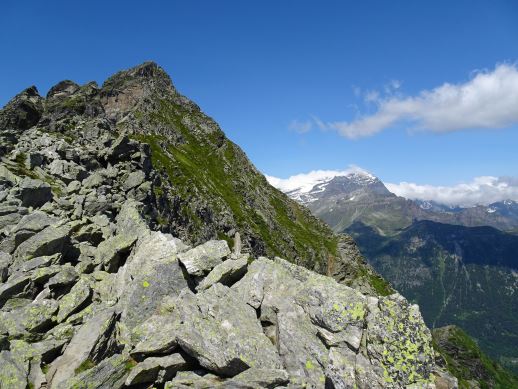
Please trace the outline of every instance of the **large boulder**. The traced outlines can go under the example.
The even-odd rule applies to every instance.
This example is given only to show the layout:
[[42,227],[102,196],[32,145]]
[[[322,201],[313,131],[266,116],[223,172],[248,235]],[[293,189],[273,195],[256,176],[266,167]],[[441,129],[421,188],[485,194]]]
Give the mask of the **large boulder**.
[[23,206],[30,207],[39,207],[51,200],[52,200],[52,193],[50,185],[40,180],[25,177],[19,184],[20,193],[20,197]]
[[123,261],[128,256],[133,244],[137,241],[137,236],[124,234],[118,234],[100,243],[97,249],[94,263],[102,265],[102,268],[109,272],[116,272]]
[[46,256],[65,252],[70,242],[70,237],[71,227],[67,225],[52,225],[37,233],[19,245],[14,254],[15,259],[18,261],[24,261],[29,260],[38,256]]
[[80,181],[84,179],[88,176],[87,170],[83,167],[72,161],[58,160],[56,159],[48,165],[48,169],[51,174],[59,178],[59,179],[67,184],[71,182],[76,180]]
[[52,385],[52,388],[61,389],[117,389],[122,388],[127,377],[134,363],[127,355],[120,354],[116,354],[89,368],[83,371],[79,371],[77,375],[68,379],[67,381]]
[[75,375],[76,371],[89,365],[101,362],[104,358],[113,354],[118,348],[113,339],[113,335],[117,318],[117,314],[112,309],[107,309],[92,316],[75,334],[61,356],[52,363],[46,377],[53,388],[58,386]]
[[367,297],[354,290],[331,279],[317,274],[278,258],[274,261],[262,258],[251,263],[246,275],[232,287],[240,298],[258,310],[265,331],[276,345],[285,368],[291,376],[300,377],[318,388],[326,380],[333,383],[334,387],[352,387],[355,383],[363,388],[391,386],[398,387],[415,384],[424,385],[432,380],[433,353],[430,334],[423,321],[416,306],[411,305],[399,295],[380,298]]
[[36,300],[29,304],[9,312],[0,312],[0,317],[2,320],[10,335],[14,337],[25,335],[31,333],[44,332],[52,326],[54,314],[58,311],[58,303],[54,300],[44,299],[40,301]]
[[67,317],[83,308],[86,304],[87,305],[91,296],[91,289],[88,281],[84,278],[82,278],[71,288],[70,292],[61,298],[59,302],[59,310],[55,319],[59,322],[64,321]]
[[230,285],[241,278],[246,272],[248,264],[248,257],[243,255],[236,259],[229,259],[215,266],[212,270],[199,284],[196,288],[198,290],[204,290],[217,283],[221,283],[225,285]]
[[163,383],[171,379],[178,371],[186,369],[190,364],[178,353],[176,353],[171,355],[162,357],[151,357],[146,359],[132,368],[132,369],[126,380],[126,385],[129,386],[133,385],[158,382],[156,383]]
[[189,287],[188,281],[177,259],[177,254],[189,248],[179,240],[170,235],[152,231],[148,236],[141,239],[131,256],[127,260],[126,264],[120,271],[121,292],[119,304],[122,312],[121,321],[127,328],[131,329],[144,321],[153,314],[164,296],[177,296],[181,290]]
[[42,211],[37,210],[22,217],[11,233],[14,236],[15,248],[19,246],[23,242],[29,238],[52,224],[56,223],[57,219],[54,217]]
[[231,252],[226,241],[223,240],[219,241],[209,241],[186,252],[179,254],[178,258],[184,266],[190,275],[199,276],[203,276],[223,261],[223,258],[230,255]]
[[25,367],[15,360],[9,351],[0,351],[0,378],[1,388],[12,389],[26,389],[27,385],[27,373]]
[[201,365],[208,370],[224,376],[234,376],[251,367],[273,369],[282,369],[282,363],[274,346],[265,335],[257,318],[255,310],[244,302],[237,293],[227,287],[220,284],[216,284],[210,288],[195,295],[188,290],[183,290],[178,299],[177,306],[179,318],[179,323],[176,336],[179,346],[187,353],[198,360]]

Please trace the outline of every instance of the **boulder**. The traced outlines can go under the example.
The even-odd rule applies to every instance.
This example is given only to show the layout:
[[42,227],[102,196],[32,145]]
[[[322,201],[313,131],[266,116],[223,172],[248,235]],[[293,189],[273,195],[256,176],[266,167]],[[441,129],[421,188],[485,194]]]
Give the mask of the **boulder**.
[[74,181],[80,181],[84,179],[89,175],[85,168],[72,161],[58,160],[54,160],[48,165],[49,173],[57,177],[68,185],[70,183]]
[[129,138],[128,136],[123,134],[116,139],[112,145],[107,151],[106,155],[106,159],[111,162],[115,162],[119,160],[123,160],[128,159],[129,156],[138,150],[136,143]]
[[25,168],[31,170],[42,165],[44,160],[44,156],[41,153],[37,152],[29,152],[26,156],[25,161]]
[[144,182],[146,177],[144,172],[140,170],[136,170],[138,171],[131,172],[125,180],[123,184],[123,190],[128,191],[139,186]]
[[66,225],[60,226],[50,226],[37,233],[19,245],[13,254],[16,261],[24,261],[29,260],[38,256],[48,256],[53,254],[66,252],[66,250],[70,241],[70,234],[71,228]]
[[131,335],[131,343],[135,345],[134,349],[131,351],[131,355],[141,359],[142,356],[157,355],[162,355],[172,351],[177,345],[176,337],[178,322],[178,316],[176,312],[171,313],[159,314],[153,315],[133,329]]
[[2,165],[0,165],[0,183],[5,184],[9,184],[9,186],[13,186],[17,184],[17,183],[21,181],[21,178],[10,171],[6,166]]
[[125,384],[128,386],[147,383],[163,383],[171,379],[177,372],[186,368],[189,364],[179,353],[174,354],[163,357],[150,357],[139,363],[134,367],[132,369],[126,380]]
[[12,262],[12,258],[10,254],[0,251],[0,283],[4,283],[7,280],[9,267],[10,266]]
[[[10,228],[12,226],[16,225],[20,221],[23,216],[28,213],[27,208],[21,207],[18,205],[2,204],[0,207],[0,231],[6,227]],[[2,244],[3,247],[3,241]]]
[[220,283],[229,286],[242,277],[246,272],[248,264],[248,256],[241,256],[237,259],[229,259],[215,266],[210,272],[200,283],[196,288],[198,291],[206,289],[216,283]]
[[203,276],[211,270],[217,265],[221,263],[226,256],[230,255],[231,252],[226,241],[222,240],[220,241],[209,241],[186,252],[178,255],[179,260],[184,266],[190,275]]
[[129,236],[135,236],[138,238],[142,238],[147,236],[151,233],[141,214],[142,203],[137,202],[133,200],[126,200],[122,206],[116,219],[116,230],[117,234],[125,234]]
[[27,385],[27,373],[26,368],[14,359],[12,355],[9,351],[0,351],[0,382],[2,388],[11,389],[26,389]]
[[64,296],[59,302],[59,310],[56,318],[57,322],[61,322],[65,320],[68,316],[78,311],[84,307],[88,302],[91,296],[91,289],[88,282],[83,277],[73,286],[69,293]]
[[[179,372],[172,381],[167,382],[164,386],[164,389],[185,389],[192,388],[197,389],[220,388],[225,387],[225,380],[218,376],[213,374],[204,374],[204,372],[198,372],[186,371],[184,372]],[[244,389],[240,384],[234,384],[234,386],[226,387],[228,389]],[[246,388],[250,389],[250,387]]]
[[89,176],[82,181],[82,187],[86,189],[100,187],[105,182],[105,178],[98,172],[94,172]]
[[236,293],[227,287],[220,284],[215,284],[210,288],[195,295],[187,289],[180,294],[177,304],[179,319],[179,324],[176,337],[179,345],[185,352],[197,360],[205,369],[224,376],[234,376],[251,367],[274,369],[282,369],[282,364],[274,346],[264,334],[261,326],[257,319],[255,310],[244,302]]
[[61,389],[68,389],[72,388],[77,389],[117,389],[122,388],[127,377],[134,363],[127,355],[115,354],[96,365],[78,373],[78,374],[64,382],[53,384],[52,388]]
[[20,197],[23,206],[28,207],[39,207],[48,202],[52,200],[52,193],[50,185],[40,180],[24,177],[19,184],[20,193]]
[[262,388],[275,388],[286,385],[290,382],[288,373],[284,370],[280,369],[272,369],[250,368],[239,374],[229,381],[229,386],[234,383],[237,384],[256,386]]
[[123,261],[126,258],[138,237],[125,234],[118,234],[100,243],[97,249],[95,257],[95,263],[102,265],[102,268],[109,272],[116,272]]
[[31,281],[31,275],[19,275],[17,276],[10,277],[8,281],[0,285],[0,308],[4,305],[6,301],[12,297],[22,293],[27,290],[30,285]]
[[75,268],[68,263],[61,267],[60,271],[55,275],[50,278],[46,285],[51,292],[55,294],[61,294],[60,292],[64,289],[69,289],[71,285],[73,285],[79,276]]
[[141,240],[131,256],[127,260],[126,264],[121,272],[121,277],[122,284],[120,300],[119,304],[122,310],[121,322],[130,329],[143,322],[153,314],[164,296],[178,296],[181,290],[190,287],[177,258],[177,254],[189,247],[170,235],[158,232],[154,232]]
[[47,374],[47,378],[52,388],[57,387],[76,374],[76,370],[89,364],[94,364],[99,362],[117,350],[113,340],[113,334],[117,317],[116,313],[111,308],[98,313],[90,318],[75,334],[61,356],[53,362]]
[[0,316],[10,335],[14,337],[25,335],[29,333],[45,332],[47,330],[52,326],[53,320],[53,316],[59,307],[57,301],[44,299],[39,301],[35,301],[18,309],[13,310],[9,312],[0,312]]
[[[378,381],[382,384],[393,383],[397,387],[430,381],[433,354],[430,335],[416,306],[412,306],[397,294],[379,299],[365,296],[356,291],[329,278],[317,274],[278,258],[274,262],[261,257],[249,266],[247,274],[231,287],[240,298],[260,311],[259,318],[273,342],[277,345],[283,364],[290,376],[301,377],[310,384],[319,387],[323,377],[333,383],[334,387],[349,387],[356,382],[374,383]],[[352,369],[351,364],[362,367]]]
[[23,216],[11,233],[14,237],[15,241],[15,248],[19,246],[23,242],[32,236],[41,231],[47,227],[57,222],[56,218],[46,213],[39,210],[37,210],[27,215]]

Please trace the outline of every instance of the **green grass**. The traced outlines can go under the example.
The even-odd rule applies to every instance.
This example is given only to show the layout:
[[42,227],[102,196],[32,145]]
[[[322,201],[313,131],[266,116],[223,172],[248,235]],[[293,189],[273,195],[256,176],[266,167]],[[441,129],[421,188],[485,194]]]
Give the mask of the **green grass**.
[[[482,352],[476,342],[458,327],[452,326],[433,330],[434,342],[433,340],[434,348],[445,359],[448,371],[459,379],[459,388],[464,389],[468,389],[472,387],[469,381],[473,380],[477,381],[482,389],[501,389],[518,388],[518,378],[495,362]],[[447,340],[445,345],[445,336]]]
[[74,371],[76,375],[81,373],[92,368],[96,365],[92,360],[88,359],[85,359]]
[[[265,242],[268,254],[283,256],[285,243],[279,239],[283,231],[291,236],[297,252],[304,253],[311,247],[318,253],[327,252],[337,255],[337,238],[316,222],[314,226],[309,223],[300,206],[286,201],[283,195],[273,190],[269,195],[268,201],[276,214],[263,216],[260,211],[250,206],[247,202],[246,193],[268,185],[263,177],[256,173],[247,172],[244,182],[235,176],[243,177],[240,165],[248,163],[244,161],[233,143],[225,138],[222,132],[218,129],[201,137],[194,134],[184,124],[182,119],[190,114],[178,106],[166,101],[160,101],[160,109],[149,114],[151,122],[157,125],[166,125],[176,130],[181,136],[181,142],[172,142],[162,135],[132,135],[135,139],[150,144],[153,165],[167,174],[172,189],[186,199],[196,195],[211,199],[211,208],[216,212],[223,212],[228,206],[238,227],[249,227]],[[181,210],[183,216],[195,224],[202,224],[201,220],[185,201]],[[159,195],[163,195],[165,188],[161,187]],[[273,229],[271,223],[273,215]]]

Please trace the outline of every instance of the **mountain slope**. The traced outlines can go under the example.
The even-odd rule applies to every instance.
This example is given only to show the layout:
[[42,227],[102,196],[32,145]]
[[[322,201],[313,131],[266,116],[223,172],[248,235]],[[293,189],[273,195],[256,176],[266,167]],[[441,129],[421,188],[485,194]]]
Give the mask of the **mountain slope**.
[[[370,288],[370,284],[381,285],[379,278],[366,267],[350,239],[336,235],[323,223],[311,215],[307,210],[267,183],[263,175],[258,172],[239,147],[227,139],[217,124],[200,110],[198,106],[177,92],[167,74],[155,64],[147,63],[138,67],[115,74],[105,82],[100,94],[108,117],[116,122],[118,130],[127,132],[133,140],[149,144],[152,162],[157,171],[154,191],[157,214],[153,216],[164,232],[170,232],[192,243],[200,243],[211,238],[231,239],[236,231],[240,232],[244,247],[255,255],[281,255],[290,260],[324,274],[328,274],[348,284]],[[387,285],[382,285],[377,292],[384,293],[389,290]]]
[[518,237],[489,227],[467,227],[444,224],[428,221],[421,221],[413,224],[398,234],[390,237],[381,236],[368,226],[360,223],[354,224],[348,229],[373,267],[392,283],[394,287],[409,299],[420,304],[425,320],[432,328],[449,324],[457,324],[477,340],[483,350],[506,366],[516,369],[518,358],[518,316],[518,300],[515,295],[518,291]]
[[432,332],[434,343],[434,347],[444,359],[444,363],[446,368],[459,379],[459,389],[472,389],[478,387],[482,389],[505,389],[518,387],[518,378],[514,376],[489,359],[479,348],[477,344],[463,331],[459,327],[453,326],[448,326],[435,329]]

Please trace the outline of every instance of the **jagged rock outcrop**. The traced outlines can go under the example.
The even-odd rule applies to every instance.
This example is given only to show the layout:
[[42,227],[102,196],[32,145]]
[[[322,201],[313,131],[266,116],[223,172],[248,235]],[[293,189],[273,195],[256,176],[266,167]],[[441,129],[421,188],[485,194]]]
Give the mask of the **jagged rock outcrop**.
[[317,388],[434,387],[433,378],[446,374],[436,366],[429,333],[417,308],[398,295],[365,264],[351,238],[337,236],[305,210],[268,185],[243,154],[197,106],[176,92],[168,76],[156,64],[148,63],[113,76],[100,89],[94,82],[81,86],[69,81],[60,82],[42,99],[33,87],[19,95],[0,112],[0,387],[97,388],[156,385],[173,388],[196,387],[247,388],[300,387]]

